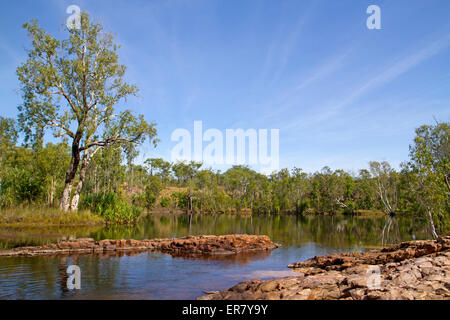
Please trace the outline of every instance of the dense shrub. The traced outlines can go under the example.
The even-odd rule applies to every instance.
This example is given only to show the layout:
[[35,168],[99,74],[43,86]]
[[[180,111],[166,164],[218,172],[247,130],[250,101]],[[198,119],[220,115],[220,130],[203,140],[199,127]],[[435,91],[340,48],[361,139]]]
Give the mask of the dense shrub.
[[311,207],[311,203],[309,198],[306,198],[301,201],[299,200],[297,204],[297,212],[301,214],[305,212],[305,211]]
[[169,207],[171,203],[171,199],[168,197],[163,197],[160,202],[161,207],[166,208],[168,208]]
[[156,176],[150,176],[149,180],[145,189],[144,197],[145,201],[145,207],[149,209],[153,207],[160,193],[163,188],[163,185],[160,178]]
[[30,204],[38,199],[38,198],[42,193],[42,181],[28,170],[23,168],[10,168],[2,178],[0,186],[0,204],[4,207],[21,204]]
[[349,200],[345,202],[344,212],[344,214],[349,215],[350,215],[354,214],[355,210],[355,205],[353,201]]
[[91,194],[83,195],[81,199],[80,207],[84,209],[88,209],[104,218],[107,222],[112,223],[125,224],[134,223],[142,212],[141,208],[129,204],[126,200],[116,193],[109,193]]
[[174,191],[171,196],[172,199],[175,204],[176,208],[183,209],[187,209],[188,207],[188,196],[187,192],[178,191]]
[[146,206],[146,202],[145,195],[144,193],[140,193],[138,194],[134,194],[132,197],[132,198],[131,202],[133,206],[141,207],[142,208]]

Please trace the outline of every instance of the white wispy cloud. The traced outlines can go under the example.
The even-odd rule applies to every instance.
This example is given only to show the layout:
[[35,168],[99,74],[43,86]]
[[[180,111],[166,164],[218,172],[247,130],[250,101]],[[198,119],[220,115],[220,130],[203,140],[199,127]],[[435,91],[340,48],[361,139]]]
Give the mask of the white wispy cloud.
[[269,79],[269,83],[273,83],[279,80],[290,61],[295,48],[301,39],[301,35],[307,23],[311,18],[314,9],[316,5],[316,2],[312,2],[298,17],[295,24],[291,27],[285,25],[285,28],[289,28],[288,32],[284,29],[277,30],[279,35],[275,39],[268,47],[260,75],[256,80],[264,83],[268,77]]
[[320,63],[320,65],[311,72],[310,75],[300,81],[292,87],[282,94],[278,94],[265,105],[270,109],[270,110],[257,120],[264,121],[282,113],[296,106],[299,98],[299,94],[309,86],[322,80],[328,77],[336,72],[344,66],[348,57],[353,49],[349,49],[343,53],[340,53],[331,57],[327,60]]
[[293,53],[295,47],[300,39],[300,36],[309,17],[309,13],[308,11],[299,18],[296,24],[289,35],[285,40],[284,44],[279,48],[279,53],[277,61],[277,67],[271,80],[271,82],[275,82],[279,80],[280,77],[283,73],[286,68]]
[[300,90],[306,87],[312,83],[330,75],[335,72],[343,66],[345,58],[348,56],[351,50],[350,50],[342,54],[336,55],[316,69],[311,75],[311,76],[305,79],[296,87],[296,91]]
[[393,81],[417,66],[423,62],[440,53],[450,45],[450,35],[446,35],[430,43],[424,47],[408,55],[398,59],[393,63],[389,65],[382,71],[378,73],[361,85],[355,87],[352,91],[352,93],[343,99],[326,104],[329,107],[321,108],[322,111],[318,113],[312,118],[308,118],[307,122],[303,116],[301,119],[295,119],[282,127],[286,130],[296,128],[296,129],[301,125],[316,125],[331,118],[356,101],[371,92]]
[[403,74],[407,72],[426,60],[437,54],[450,45],[450,36],[446,36],[433,42],[416,52],[401,59],[367,82],[358,88],[347,98],[337,105],[335,107],[336,111],[355,101],[362,96],[377,88],[382,86],[394,80]]

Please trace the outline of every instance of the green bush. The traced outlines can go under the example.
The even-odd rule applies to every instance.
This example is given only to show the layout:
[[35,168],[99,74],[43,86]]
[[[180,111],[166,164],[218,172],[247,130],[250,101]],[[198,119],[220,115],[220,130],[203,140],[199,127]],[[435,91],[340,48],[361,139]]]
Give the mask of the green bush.
[[30,204],[38,199],[42,194],[42,183],[35,174],[28,170],[23,168],[10,168],[2,178],[2,182],[0,186],[0,204],[4,207],[25,203]]
[[311,203],[309,198],[307,198],[300,201],[298,201],[297,206],[298,213],[302,214],[308,209],[311,207]]
[[170,206],[171,200],[169,197],[163,197],[160,202],[161,207],[166,208]]
[[353,201],[349,200],[348,199],[345,203],[346,207],[344,209],[344,214],[349,215],[355,214],[354,213],[355,209],[355,205]]
[[156,176],[150,176],[149,180],[145,189],[144,197],[145,201],[145,207],[148,208],[152,208],[154,205],[160,193],[163,188],[163,185],[160,178]]
[[109,223],[125,224],[134,223],[142,212],[142,209],[136,206],[131,205],[124,199],[117,194],[112,192],[107,193],[91,194],[83,195],[81,199],[80,208],[88,209],[104,218]]
[[146,203],[145,194],[143,193],[139,194],[136,194],[132,196],[132,205],[134,206],[141,207],[141,208],[146,206]]
[[176,205],[177,208],[182,209],[187,209],[188,205],[188,196],[187,192],[178,191],[174,191],[171,196],[171,197]]

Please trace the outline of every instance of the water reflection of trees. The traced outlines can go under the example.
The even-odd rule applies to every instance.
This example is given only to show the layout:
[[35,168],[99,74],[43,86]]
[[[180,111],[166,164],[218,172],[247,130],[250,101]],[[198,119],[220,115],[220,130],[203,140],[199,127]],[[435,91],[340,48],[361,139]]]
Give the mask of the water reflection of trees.
[[30,228],[26,227],[22,228],[4,228],[0,229],[0,249],[8,249],[16,247],[41,245],[54,242],[64,237],[85,237],[102,229],[102,226],[88,226],[62,227],[53,226],[49,227],[34,227]]
[[105,228],[92,234],[96,238],[134,238],[138,239],[176,237],[188,235],[245,233],[250,234],[263,234],[282,244],[300,246],[309,242],[314,242],[321,245],[336,247],[346,247],[357,245],[379,246],[397,242],[429,237],[425,219],[418,217],[385,217],[371,218],[347,216],[332,216],[266,215],[245,217],[229,215],[167,215],[163,216],[150,216],[136,226],[113,226]]
[[427,222],[423,217],[415,216],[378,217],[334,216],[266,215],[257,215],[244,217],[231,215],[175,215],[149,216],[133,226],[126,226],[114,225],[105,227],[87,228],[50,229],[43,232],[32,230],[13,231],[9,230],[0,230],[0,247],[9,248],[18,246],[39,245],[55,241],[63,236],[90,237],[97,239],[111,239],[132,238],[136,239],[178,237],[188,235],[245,233],[252,234],[262,234],[270,236],[273,240],[283,244],[300,246],[305,243],[312,242],[328,246],[345,247],[357,245],[379,246],[413,239],[428,238]]

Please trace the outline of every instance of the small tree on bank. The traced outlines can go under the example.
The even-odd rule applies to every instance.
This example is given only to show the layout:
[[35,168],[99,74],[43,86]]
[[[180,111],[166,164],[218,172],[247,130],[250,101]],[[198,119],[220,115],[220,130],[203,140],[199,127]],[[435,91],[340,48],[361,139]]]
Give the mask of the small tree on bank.
[[433,237],[438,237],[434,221],[436,217],[439,225],[442,229],[450,214],[450,127],[449,123],[438,123],[433,126],[424,125],[417,129],[414,143],[410,148],[410,153],[411,161],[407,164],[414,173],[411,183],[418,202],[426,212],[430,221],[430,227]]
[[[81,18],[81,28],[69,30],[69,38],[61,41],[53,37],[40,27],[36,21],[24,24],[32,43],[32,48],[28,52],[28,60],[16,69],[20,83],[24,102],[19,108],[19,122],[26,135],[26,139],[41,139],[43,130],[51,128],[55,137],[67,137],[71,146],[71,159],[65,175],[65,184],[60,204],[62,210],[77,210],[79,198],[86,175],[86,170],[93,156],[99,149],[117,144],[140,144],[147,138],[154,143],[157,132],[154,123],[147,123],[141,115],[136,116],[129,110],[117,112],[116,107],[130,96],[136,95],[137,87],[124,82],[126,68],[119,63],[117,52],[118,46],[114,44],[112,35],[103,32],[102,26],[91,22],[87,13],[82,13]],[[72,198],[72,188],[79,168],[78,184]]]
[[381,201],[386,212],[391,216],[395,215],[396,210],[398,205],[397,174],[386,161],[380,162],[372,161],[374,162],[369,162],[370,169],[377,191],[379,198]]

